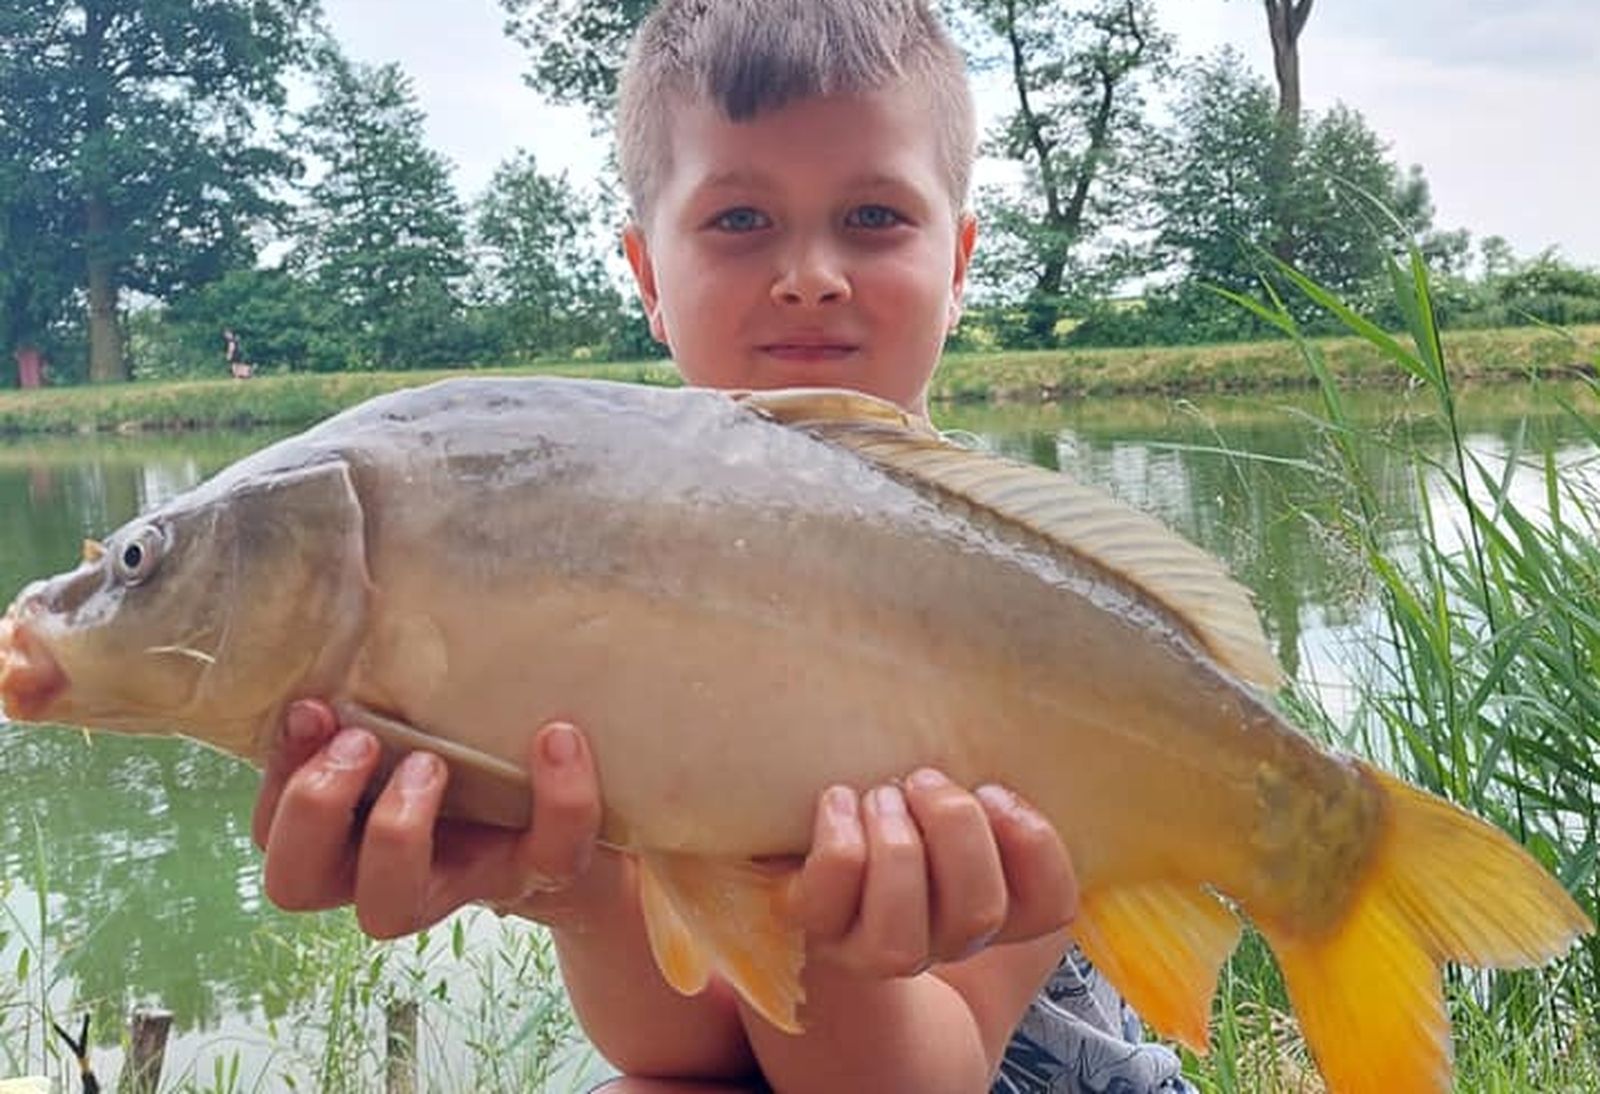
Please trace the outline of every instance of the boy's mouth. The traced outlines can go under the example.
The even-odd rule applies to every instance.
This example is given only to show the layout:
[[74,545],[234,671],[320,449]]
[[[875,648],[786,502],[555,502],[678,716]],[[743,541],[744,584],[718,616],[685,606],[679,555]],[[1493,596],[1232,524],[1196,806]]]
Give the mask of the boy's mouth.
[[843,360],[856,353],[860,347],[852,343],[796,340],[764,344],[758,348],[762,353],[786,362],[818,362]]

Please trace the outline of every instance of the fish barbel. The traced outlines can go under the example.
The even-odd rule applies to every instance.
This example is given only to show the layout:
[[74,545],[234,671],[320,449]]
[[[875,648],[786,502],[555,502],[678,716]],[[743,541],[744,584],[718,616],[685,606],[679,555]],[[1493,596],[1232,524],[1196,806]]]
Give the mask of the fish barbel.
[[672,391],[583,381],[469,379],[383,396],[256,454],[87,548],[78,569],[24,589],[0,626],[0,699],[12,718],[138,732],[183,733],[259,763],[290,699],[319,696],[378,734],[391,754],[425,746],[446,756],[452,814],[515,827],[529,817],[522,758],[529,733],[557,716],[583,726],[596,758],[604,796],[603,840],[638,856],[650,939],[666,979],[690,993],[719,973],[776,1026],[799,1029],[804,936],[781,912],[780,878],[751,861],[806,852],[817,794],[835,782],[864,788],[931,764],[965,786],[997,781],[1035,803],[1066,840],[1080,884],[1076,942],[1155,1029],[1203,1051],[1216,979],[1247,915],[1275,951],[1306,1039],[1332,1091],[1445,1091],[1451,1081],[1440,963],[1522,967],[1555,958],[1592,925],[1562,887],[1501,831],[1362,762],[1329,753],[1289,727],[1269,700],[1280,679],[1249,597],[1213,559],[1147,517],[1060,475],[949,445],[893,406],[855,393]]

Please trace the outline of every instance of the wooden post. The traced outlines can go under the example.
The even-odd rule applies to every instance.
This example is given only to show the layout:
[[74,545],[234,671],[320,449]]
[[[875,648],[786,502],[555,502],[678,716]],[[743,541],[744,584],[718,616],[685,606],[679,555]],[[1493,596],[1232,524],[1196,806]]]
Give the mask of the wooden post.
[[128,1054],[119,1078],[118,1094],[156,1094],[164,1063],[164,1054],[173,1016],[171,1011],[155,1007],[135,1009],[130,1022],[130,1040]]
[[417,1087],[417,1033],[418,1009],[415,1001],[391,1001],[386,1008],[386,1094],[415,1094]]

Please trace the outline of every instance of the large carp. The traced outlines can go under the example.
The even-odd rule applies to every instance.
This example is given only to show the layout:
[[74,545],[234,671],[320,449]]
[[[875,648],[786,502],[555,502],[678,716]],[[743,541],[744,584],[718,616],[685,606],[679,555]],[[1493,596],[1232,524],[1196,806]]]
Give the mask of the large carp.
[[87,548],[77,569],[23,590],[0,627],[0,698],[12,718],[139,732],[184,733],[259,762],[290,699],[321,696],[399,749],[420,743],[447,756],[455,815],[516,826],[529,816],[521,758],[527,735],[548,718],[571,718],[589,734],[605,794],[604,840],[639,855],[651,937],[667,980],[691,992],[715,969],[777,1026],[797,1029],[803,937],[781,914],[780,879],[751,860],[806,851],[816,795],[836,781],[863,787],[933,764],[965,785],[1002,782],[1040,807],[1068,843],[1082,892],[1075,939],[1156,1030],[1203,1049],[1219,967],[1236,944],[1242,910],[1272,944],[1317,1064],[1335,1092],[1446,1090],[1451,1066],[1440,962],[1516,967],[1550,960],[1591,925],[1563,888],[1500,831],[1359,761],[1331,755],[1288,727],[1267,698],[1280,679],[1248,596],[1213,559],[1146,517],[1062,476],[951,446],[890,405],[844,392],[717,393],[570,381],[470,379],[381,397],[256,454]]

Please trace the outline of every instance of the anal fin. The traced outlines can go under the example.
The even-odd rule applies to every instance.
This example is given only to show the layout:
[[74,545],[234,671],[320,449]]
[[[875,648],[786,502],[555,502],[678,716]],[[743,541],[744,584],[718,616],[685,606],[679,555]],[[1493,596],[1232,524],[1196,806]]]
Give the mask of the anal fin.
[[684,854],[647,852],[640,855],[641,898],[653,955],[666,981],[687,995],[704,988],[712,971],[730,983],[751,1008],[776,1027],[792,1034],[801,1032],[798,1010],[805,997],[800,978],[805,956],[804,932],[786,913],[787,873],[745,861],[716,859]]
[[1081,949],[1152,1028],[1202,1054],[1207,1051],[1211,1006],[1222,964],[1238,943],[1241,928],[1237,917],[1212,894],[1196,885],[1168,882],[1148,882],[1084,894],[1073,931]]

